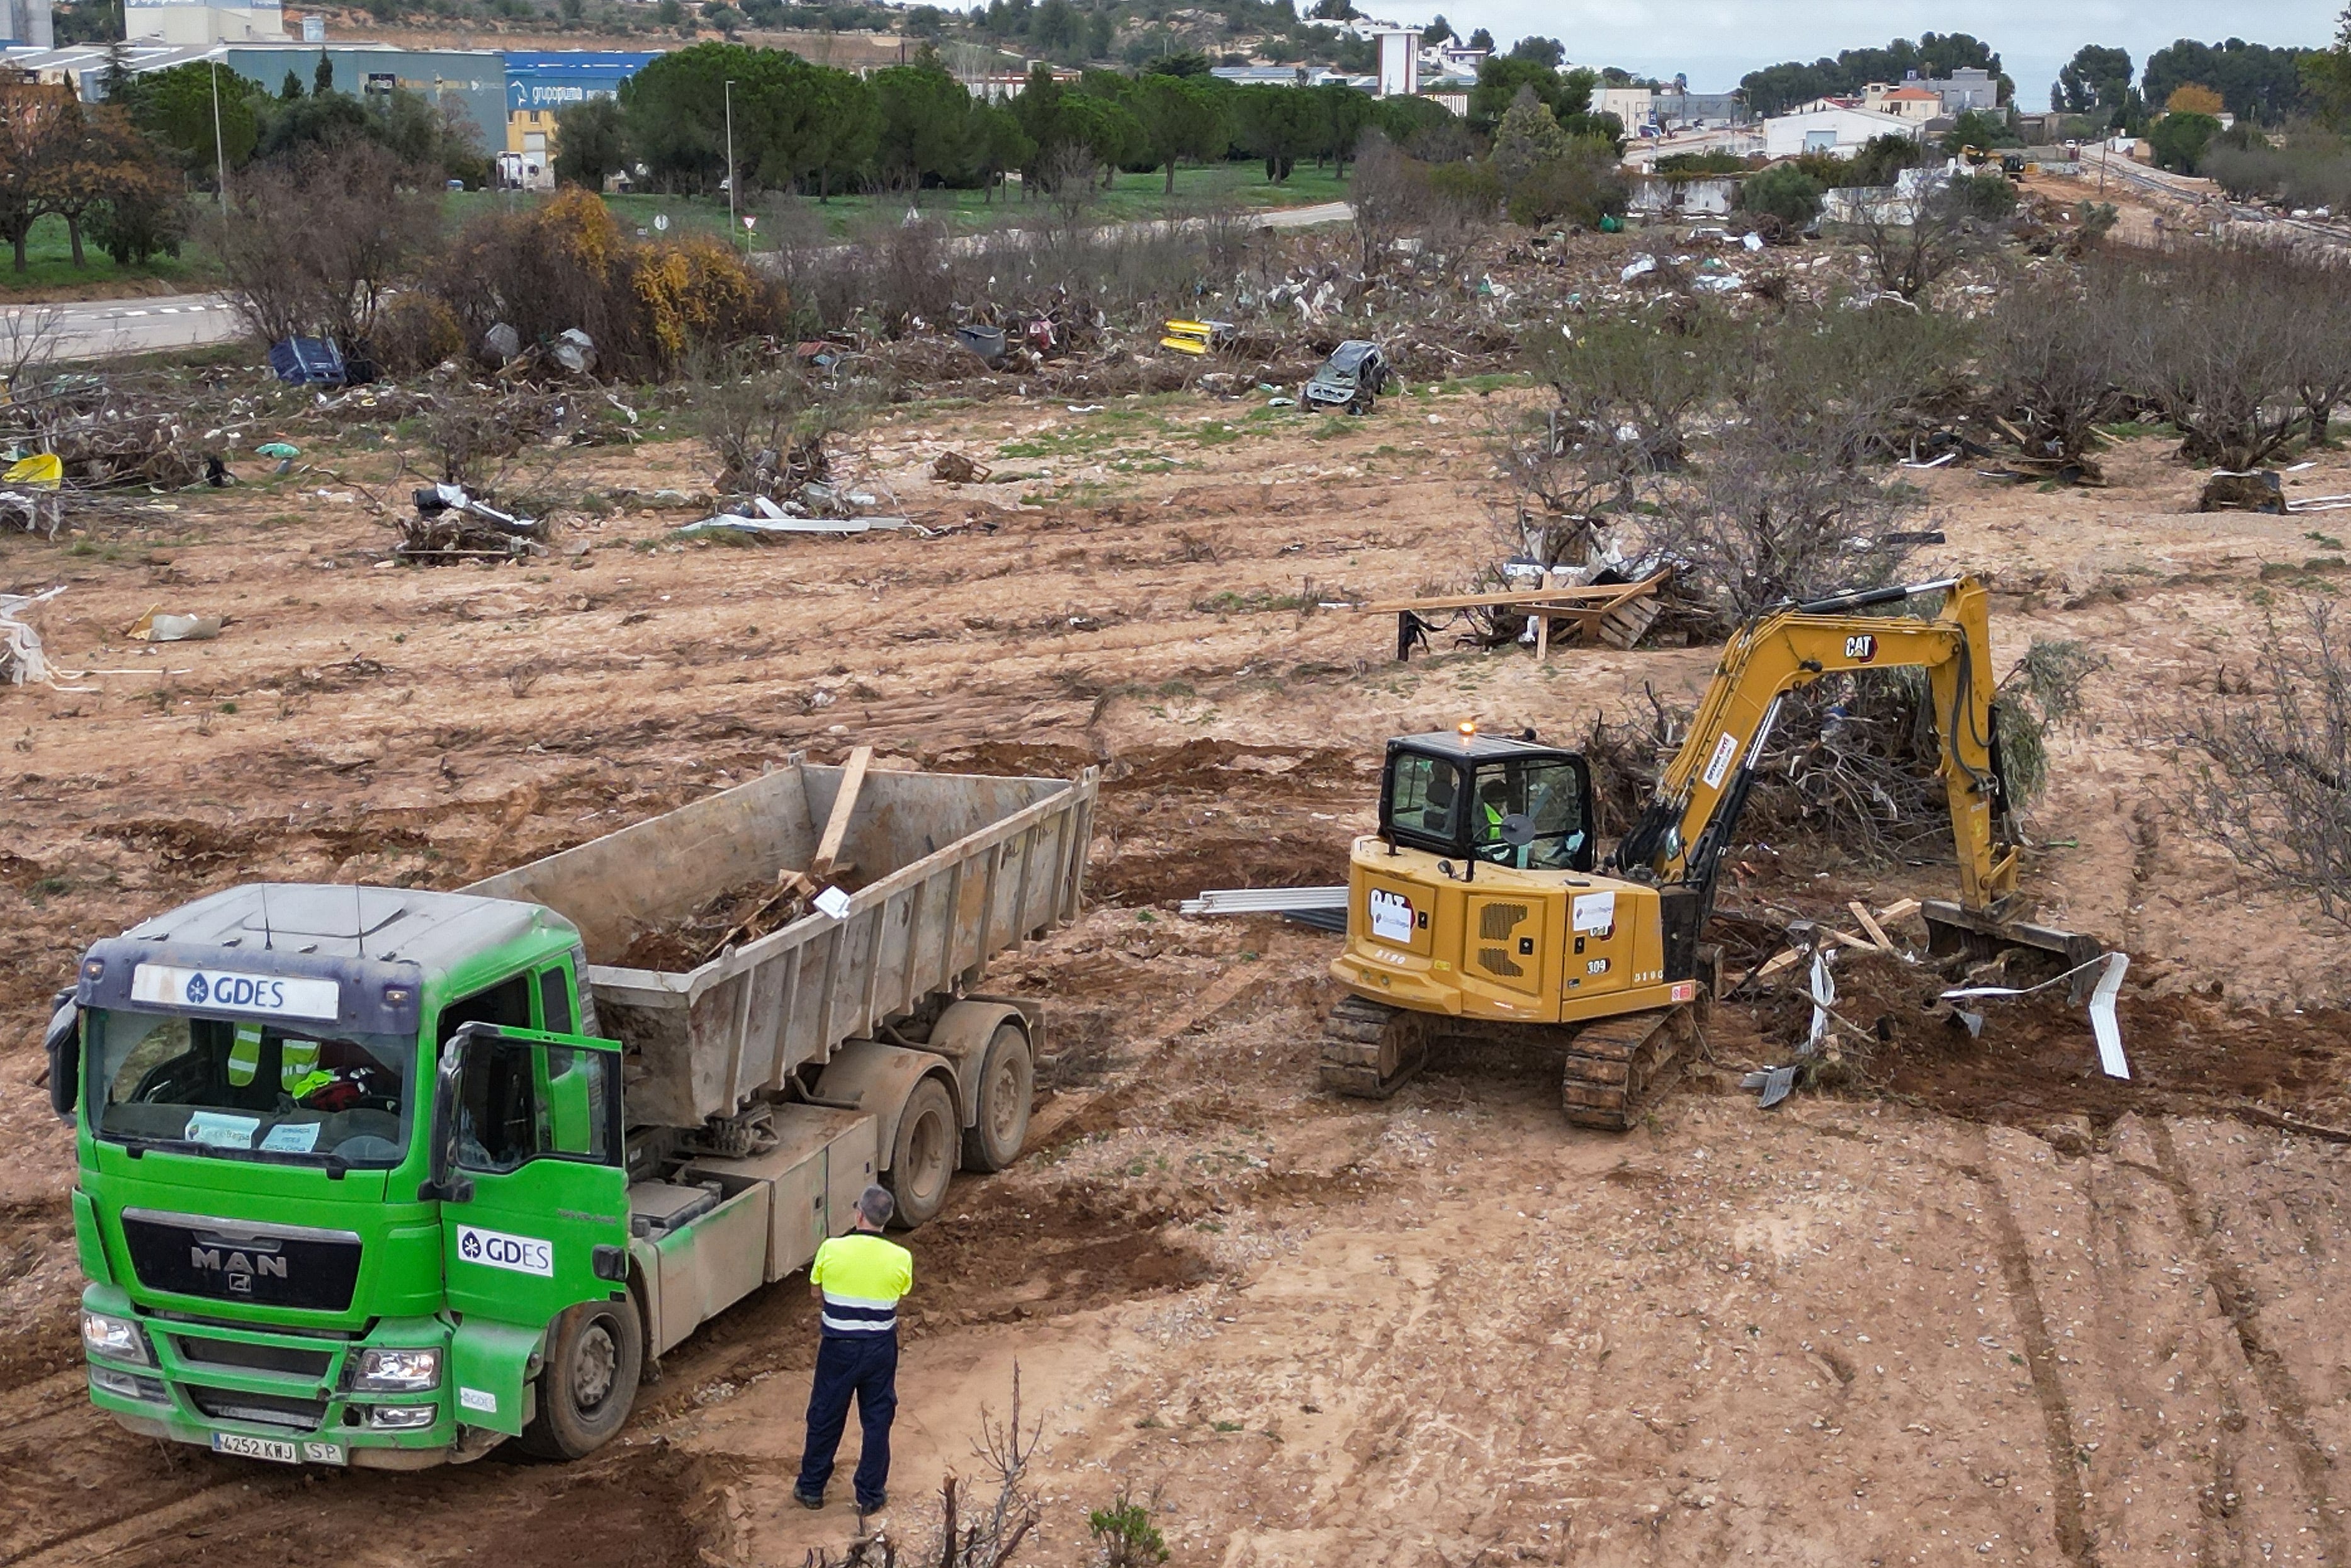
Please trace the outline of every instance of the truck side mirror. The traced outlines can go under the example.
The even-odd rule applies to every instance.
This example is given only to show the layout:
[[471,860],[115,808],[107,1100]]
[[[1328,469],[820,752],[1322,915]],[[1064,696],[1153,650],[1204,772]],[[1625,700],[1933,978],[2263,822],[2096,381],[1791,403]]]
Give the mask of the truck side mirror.
[[461,1093],[469,1026],[462,1029],[444,1049],[436,1075],[427,1179],[419,1186],[418,1199],[461,1203],[472,1201],[475,1184],[456,1172],[456,1113]]
[[79,1010],[72,989],[58,992],[53,999],[53,1014],[44,1040],[48,1064],[50,1103],[58,1118],[71,1124],[77,1111],[81,1067]]

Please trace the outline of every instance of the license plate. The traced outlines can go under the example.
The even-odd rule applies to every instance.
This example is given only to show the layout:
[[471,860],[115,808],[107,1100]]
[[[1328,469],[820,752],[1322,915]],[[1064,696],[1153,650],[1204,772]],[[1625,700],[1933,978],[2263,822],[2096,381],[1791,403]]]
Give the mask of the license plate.
[[214,1432],[212,1436],[212,1448],[217,1452],[287,1464],[301,1463],[297,1445],[291,1441],[264,1438],[238,1434]]
[[210,1446],[217,1452],[286,1464],[313,1463],[340,1465],[348,1462],[344,1446],[335,1442],[279,1440],[236,1434],[214,1432]]

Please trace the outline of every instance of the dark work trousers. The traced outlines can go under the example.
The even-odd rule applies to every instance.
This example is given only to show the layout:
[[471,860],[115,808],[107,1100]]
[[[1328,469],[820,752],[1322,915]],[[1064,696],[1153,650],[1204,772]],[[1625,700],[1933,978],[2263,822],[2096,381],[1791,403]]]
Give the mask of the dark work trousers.
[[821,1338],[807,1416],[808,1430],[804,1455],[796,1490],[806,1497],[821,1497],[831,1476],[852,1393],[857,1396],[862,1437],[862,1455],[853,1478],[855,1496],[860,1508],[877,1509],[884,1497],[890,1464],[890,1432],[897,1405],[894,1383],[899,1354],[895,1330],[885,1333],[849,1335],[826,1334]]

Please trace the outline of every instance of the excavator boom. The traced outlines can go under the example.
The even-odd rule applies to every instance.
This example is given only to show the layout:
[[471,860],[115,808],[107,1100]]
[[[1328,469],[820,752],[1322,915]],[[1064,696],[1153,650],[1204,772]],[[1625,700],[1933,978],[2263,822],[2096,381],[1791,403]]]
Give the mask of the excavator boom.
[[[2017,865],[1997,765],[1986,590],[1971,576],[1853,593],[1803,604],[1752,621],[1731,637],[1683,745],[1667,768],[1651,805],[1617,849],[1614,862],[1624,871],[1646,870],[1661,883],[1697,886],[1708,894],[1787,694],[1830,673],[1918,667],[1928,674],[1958,855],[1962,908],[1980,915],[1995,916],[2015,890]],[[1864,613],[1873,608],[1940,591],[1943,608],[1932,617]]]

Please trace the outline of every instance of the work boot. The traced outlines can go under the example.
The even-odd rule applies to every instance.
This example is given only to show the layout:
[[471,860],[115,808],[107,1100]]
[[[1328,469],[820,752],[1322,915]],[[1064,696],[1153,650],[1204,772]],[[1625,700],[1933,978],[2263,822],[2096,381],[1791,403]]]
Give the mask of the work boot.
[[823,1509],[824,1500],[820,1494],[812,1495],[795,1488],[791,1494],[794,1500],[803,1507],[812,1511]]
[[869,1503],[861,1500],[857,1504],[857,1511],[862,1516],[870,1516],[884,1511],[888,1505],[888,1496],[886,1491]]

